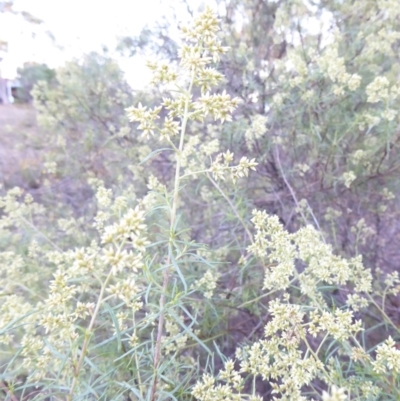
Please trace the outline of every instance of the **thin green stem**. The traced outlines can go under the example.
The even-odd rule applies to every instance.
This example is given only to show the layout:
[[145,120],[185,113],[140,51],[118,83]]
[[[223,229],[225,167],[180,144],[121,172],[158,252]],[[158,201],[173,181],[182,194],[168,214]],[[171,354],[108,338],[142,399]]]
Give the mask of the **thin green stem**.
[[[245,302],[238,306],[237,308],[242,308],[247,305],[253,303],[262,299],[263,298],[267,297],[272,294],[278,291],[279,290],[276,289],[272,290],[267,293],[260,295],[260,296],[253,299]],[[293,283],[296,279],[296,278],[290,281],[289,285]]]
[[245,230],[248,237],[251,243],[253,243],[253,240],[252,235],[246,224],[236,209],[235,205],[232,202],[229,198],[220,187],[217,182],[213,180],[209,174],[207,173],[206,175],[210,181],[220,193],[227,202],[238,219],[242,225]]
[[[187,173],[181,176],[180,179],[182,179],[191,176],[205,173],[207,174],[211,172],[211,168],[208,168],[208,169],[196,171],[194,172]],[[236,166],[226,166],[222,169],[227,170],[233,170],[238,167]]]
[[[164,322],[164,312],[166,300],[166,294],[170,276],[169,271],[172,258],[171,251],[172,253],[171,247],[169,247],[168,257],[163,277],[163,284],[161,292],[159,307],[160,305],[160,312],[158,324],[156,342],[154,354],[153,369],[154,367],[154,378],[152,386],[150,400],[155,401],[158,381],[158,370],[160,362],[161,352],[161,345]],[[174,228],[176,219],[177,207],[179,199],[179,187],[181,163],[180,156],[183,150],[184,140],[189,114],[189,110],[190,94],[191,94],[194,81],[194,73],[193,71],[186,97],[183,120],[182,122],[180,138],[176,164],[172,206],[170,221],[170,243],[174,237]]]
[[42,232],[31,222],[29,220],[22,216],[20,216],[21,220],[26,224],[28,225],[33,229],[39,234],[58,251],[62,252],[62,249],[60,248],[51,240]]
[[396,332],[400,332],[399,328],[397,327],[387,315],[383,309],[377,304],[371,295],[367,293],[367,296],[372,304],[375,306],[384,317],[387,321],[396,331]]
[[191,176],[210,172],[210,169],[204,169],[206,170],[202,170],[194,172],[187,173],[181,176],[180,179],[186,178]]
[[[139,392],[142,397],[143,397],[143,385],[140,372],[140,366],[137,353],[135,349],[134,355],[136,367],[137,377],[138,375]],[[132,311],[133,317],[133,328],[134,326],[133,334],[136,338],[137,336],[137,326],[135,316],[135,312],[134,310]]]
[[8,396],[9,396],[11,401],[18,401],[17,397],[14,396],[11,392],[6,384],[2,381],[0,381],[0,386],[6,394]]
[[323,345],[329,336],[329,333],[326,333],[326,334],[320,343],[316,351],[315,352],[315,353],[318,357],[318,355]]
[[91,336],[91,333],[102,303],[104,295],[108,282],[112,275],[112,268],[108,275],[101,288],[100,292],[95,309],[92,316],[90,323],[86,332],[84,342],[82,348],[80,357],[76,366],[74,370],[74,375],[70,390],[70,391],[67,397],[67,401],[72,401],[72,399],[78,380],[81,368],[82,368],[83,362],[86,355]]

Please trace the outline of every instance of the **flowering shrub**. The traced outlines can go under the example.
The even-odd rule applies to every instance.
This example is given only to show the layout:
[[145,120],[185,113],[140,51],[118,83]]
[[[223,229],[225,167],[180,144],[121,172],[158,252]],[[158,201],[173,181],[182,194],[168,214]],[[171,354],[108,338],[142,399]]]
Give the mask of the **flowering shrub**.
[[[368,266],[373,268],[378,265],[388,271],[396,268],[398,253],[392,247],[389,232],[399,232],[392,219],[399,214],[397,202],[384,196],[385,191],[397,194],[399,165],[395,153],[398,145],[399,103],[398,91],[400,31],[397,2],[372,0],[348,2],[268,1],[247,0],[226,5],[224,32],[226,40],[232,49],[224,66],[229,86],[243,99],[240,122],[229,128],[238,144],[230,149],[237,153],[246,146],[258,162],[260,174],[246,184],[258,206],[277,213],[288,228],[292,231],[307,223],[315,224],[315,219],[327,239],[333,243],[338,251],[349,257],[361,251]],[[355,235],[353,228],[363,219],[367,235]],[[301,204],[302,199],[307,203],[305,209]]]
[[[136,177],[132,180],[120,171],[120,178],[113,181],[113,168],[107,169],[107,158],[101,159],[105,179],[90,168],[90,152],[73,164],[78,174],[84,173],[96,201],[80,216],[63,210],[56,216],[17,187],[7,192],[0,200],[1,294],[0,308],[1,358],[0,389],[7,400],[27,399],[82,400],[325,400],[399,400],[400,352],[397,348],[399,329],[386,306],[400,291],[399,273],[366,268],[357,249],[352,257],[332,246],[307,200],[298,199],[298,191],[289,181],[281,164],[294,152],[286,135],[272,137],[276,153],[275,171],[288,189],[303,222],[298,218],[289,233],[278,217],[255,207],[248,194],[257,194],[258,173],[269,161],[261,155],[270,118],[262,114],[251,117],[251,125],[233,117],[248,107],[246,101],[217,88],[225,78],[214,66],[230,50],[222,45],[218,19],[209,7],[188,26],[182,29],[183,42],[179,50],[180,64],[152,61],[148,65],[153,74],[152,84],[158,85],[163,98],[160,105],[143,105],[145,98],[126,108],[126,117],[121,115],[118,127],[109,125],[115,105],[97,105],[99,85],[105,85],[109,96],[125,97],[104,82],[97,83],[90,98],[73,83],[77,75],[67,69],[58,73],[59,86],[55,89],[37,87],[35,97],[46,128],[58,128],[62,147],[78,150],[86,112],[93,118],[93,128],[104,145],[95,144],[97,154],[109,140],[101,135],[124,138],[127,118],[142,135],[132,143],[141,147],[128,170]],[[334,97],[361,87],[360,74],[349,72],[333,44],[322,58],[315,58],[316,80],[331,79]],[[223,147],[227,141],[226,130],[246,127],[242,134],[248,151],[258,153],[261,159]],[[309,83],[306,63],[294,52],[291,57],[295,78],[289,85],[294,97],[300,85]],[[365,88],[369,101],[375,103],[390,98],[389,81],[373,79]],[[375,233],[362,218],[350,228],[362,246]],[[334,179],[336,186],[352,187],[358,175],[347,170]],[[300,159],[295,170],[301,178],[313,173],[316,167]],[[315,136],[303,138],[307,158],[319,145]],[[325,211],[334,230],[339,211],[333,208]],[[52,174],[57,173],[61,162],[48,160],[45,167]],[[62,90],[68,88],[70,108],[63,109]],[[277,115],[287,100],[274,94]],[[365,157],[363,148],[351,156],[357,162]],[[387,187],[381,194],[388,200],[394,196]],[[105,61],[118,78],[119,71]],[[338,136],[334,145],[340,148],[342,140]],[[147,149],[152,146],[161,142],[162,148]]]

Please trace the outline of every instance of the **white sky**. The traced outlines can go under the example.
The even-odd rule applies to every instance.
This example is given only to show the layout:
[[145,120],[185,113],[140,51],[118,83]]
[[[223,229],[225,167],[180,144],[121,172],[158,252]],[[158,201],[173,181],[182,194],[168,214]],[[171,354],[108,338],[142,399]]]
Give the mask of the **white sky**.
[[[33,26],[28,23],[20,16],[12,15],[8,13],[0,14],[0,39],[8,41],[8,51],[4,56],[1,66],[2,76],[10,78],[15,77],[17,68],[27,61],[45,62],[51,67],[56,67],[63,64],[67,60],[94,50],[100,51],[103,45],[114,48],[117,36],[132,35],[137,35],[146,24],[152,24],[164,15],[169,15],[176,8],[183,16],[185,12],[179,0],[27,0],[15,0],[15,10],[23,10],[44,21],[40,26]],[[147,79],[143,60],[137,57],[133,59],[119,59],[121,66],[126,73],[128,81],[133,87],[139,87],[143,85],[144,78]],[[201,0],[188,0],[189,4],[198,6]],[[51,32],[55,38],[54,44],[45,32]]]
[[[114,49],[117,42],[117,37],[138,35],[146,24],[152,25],[163,16],[171,16],[175,11],[181,19],[190,18],[181,0],[15,0],[14,9],[28,12],[45,22],[38,26],[27,23],[22,17],[8,13],[0,13],[0,40],[6,40],[10,46],[0,65],[2,77],[14,78],[18,67],[29,61],[43,62],[53,68],[62,65],[65,61],[91,51],[101,51],[102,45],[106,45],[109,49]],[[151,77],[145,66],[145,60],[138,56],[131,58],[123,58],[116,54],[112,54],[125,72],[127,80],[133,88],[143,88]],[[325,15],[317,20],[311,20],[307,22],[308,29],[315,28],[319,31],[328,31],[320,26],[321,22],[329,23],[330,16]],[[204,2],[215,5],[214,0],[186,0],[196,13],[200,4]],[[55,38],[54,44],[46,32],[50,32]],[[292,42],[297,38],[291,38]]]

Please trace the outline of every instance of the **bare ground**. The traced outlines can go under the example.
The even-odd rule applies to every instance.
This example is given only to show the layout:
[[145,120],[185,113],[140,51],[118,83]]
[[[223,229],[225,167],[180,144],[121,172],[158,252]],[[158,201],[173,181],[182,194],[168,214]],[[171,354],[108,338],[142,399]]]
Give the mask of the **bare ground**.
[[30,105],[0,105],[0,182],[6,188],[10,188],[14,186],[20,186],[24,188],[34,188],[36,184],[35,181],[40,170],[40,164],[39,149],[34,145],[40,142],[40,132],[37,125],[35,109]]

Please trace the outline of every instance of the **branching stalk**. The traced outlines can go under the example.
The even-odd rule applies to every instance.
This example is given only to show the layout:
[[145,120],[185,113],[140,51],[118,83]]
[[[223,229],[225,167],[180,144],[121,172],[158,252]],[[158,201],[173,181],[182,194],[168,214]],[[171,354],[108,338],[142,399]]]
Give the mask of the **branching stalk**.
[[112,275],[112,271],[111,269],[108,275],[101,288],[98,300],[89,325],[85,335],[84,343],[83,344],[80,357],[76,366],[74,370],[74,375],[70,390],[70,391],[67,397],[67,401],[71,401],[78,381],[79,376],[87,350],[90,341],[91,335],[92,330],[101,306],[106,288],[109,281]]
[[[166,294],[170,276],[169,274],[169,270],[172,258],[171,251],[172,253],[171,247],[169,247],[167,262],[163,277],[163,284],[160,299],[160,312],[157,330],[156,344],[155,346],[153,366],[154,370],[154,378],[152,387],[150,400],[155,401],[158,381],[158,370],[160,362],[161,352],[161,344],[165,315],[164,311],[166,300]],[[179,194],[180,172],[181,166],[180,155],[183,150],[185,133],[189,115],[189,109],[190,95],[192,90],[194,79],[194,71],[193,71],[186,98],[185,104],[183,121],[182,122],[180,138],[175,171],[175,178],[173,192],[173,197],[170,222],[170,242],[173,240],[177,209],[177,205],[179,200]]]

